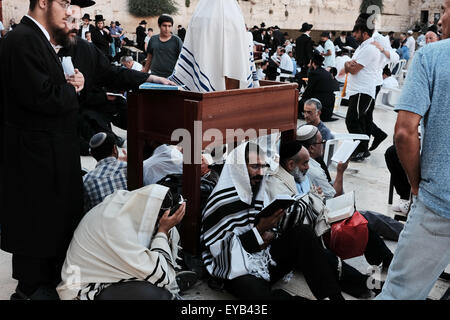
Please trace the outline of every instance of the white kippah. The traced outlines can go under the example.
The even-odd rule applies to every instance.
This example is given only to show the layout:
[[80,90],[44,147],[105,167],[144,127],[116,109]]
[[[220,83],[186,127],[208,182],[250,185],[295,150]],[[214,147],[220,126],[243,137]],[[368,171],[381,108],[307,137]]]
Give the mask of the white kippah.
[[107,138],[107,134],[103,132],[101,132],[96,134],[90,139],[90,143],[89,144],[90,148],[96,148],[102,145],[106,139]]
[[318,130],[318,128],[312,125],[301,125],[297,130],[297,140],[302,141],[306,141],[312,138],[317,134]]

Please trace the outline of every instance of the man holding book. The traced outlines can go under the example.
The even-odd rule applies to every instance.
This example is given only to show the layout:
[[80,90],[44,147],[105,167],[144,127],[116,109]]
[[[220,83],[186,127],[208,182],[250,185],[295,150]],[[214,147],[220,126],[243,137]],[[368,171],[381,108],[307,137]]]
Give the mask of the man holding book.
[[218,182],[209,199],[202,216],[201,245],[203,249],[202,256],[207,271],[213,276],[223,280],[225,287],[239,299],[288,299],[293,298],[282,290],[272,290],[270,286],[292,270],[298,270],[303,273],[312,292],[317,299],[329,298],[335,300],[343,300],[334,272],[327,262],[326,254],[311,227],[306,225],[298,225],[276,238],[272,230],[284,215],[284,210],[278,210],[269,217],[257,217],[263,208],[269,204],[265,196],[266,184],[265,171],[268,166],[261,148],[256,144],[249,142],[240,145],[229,154]]

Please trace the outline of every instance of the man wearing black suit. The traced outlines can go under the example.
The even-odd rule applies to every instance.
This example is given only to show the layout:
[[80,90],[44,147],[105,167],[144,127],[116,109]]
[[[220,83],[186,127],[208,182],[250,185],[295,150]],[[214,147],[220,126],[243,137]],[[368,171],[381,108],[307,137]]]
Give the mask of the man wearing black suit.
[[[308,65],[311,59],[313,51],[313,42],[310,35],[313,25],[307,23],[303,23],[302,27],[299,31],[304,33],[296,39],[296,56],[297,66],[301,67],[300,78],[306,78],[307,76]],[[302,81],[303,85],[305,83]]]
[[86,39],[86,35],[85,37],[86,32],[90,32],[92,36],[93,29],[95,28],[91,23],[90,25],[90,21],[92,21],[92,19],[90,19],[90,15],[86,13],[82,18],[83,24],[81,28],[79,29],[78,34],[82,39]]
[[96,47],[100,49],[106,56],[112,60],[112,57],[110,55],[110,44],[113,40],[110,34],[110,32],[106,27],[105,28],[103,15],[96,15],[95,18],[95,27],[91,34],[92,41]]
[[71,13],[69,1],[59,0],[30,0],[29,14],[22,18],[21,23],[2,40],[0,58],[3,63],[0,72],[1,121],[0,126],[2,133],[0,144],[0,168],[3,172],[2,182],[8,187],[2,189],[2,200],[0,204],[1,242],[1,249],[12,254],[12,277],[18,281],[16,292],[11,299],[57,299],[56,286],[60,280],[61,267],[74,230],[82,217],[83,207],[81,168],[77,132],[78,101],[77,96],[84,86],[84,77],[76,70],[74,76],[66,77],[61,64],[50,41],[56,32],[65,28],[66,22]]
[[137,48],[143,51],[145,51],[145,46],[146,28],[147,22],[144,20],[143,19],[140,23],[140,24],[136,29],[136,38]]
[[330,72],[329,72],[322,67],[324,61],[324,57],[317,53],[314,53],[312,57],[310,65],[311,67],[308,76],[308,83],[299,103],[299,117],[302,117],[305,102],[312,98],[318,99],[322,104],[322,112],[320,117],[322,121],[330,121],[331,117],[332,117],[335,99],[334,91],[339,91],[339,89]]

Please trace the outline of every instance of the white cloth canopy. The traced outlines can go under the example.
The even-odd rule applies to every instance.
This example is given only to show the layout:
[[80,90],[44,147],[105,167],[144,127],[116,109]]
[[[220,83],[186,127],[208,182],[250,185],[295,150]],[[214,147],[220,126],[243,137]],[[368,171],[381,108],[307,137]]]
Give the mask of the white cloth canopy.
[[185,89],[189,91],[203,92],[220,91],[226,90],[225,77],[240,81],[240,88],[250,88],[255,86],[253,82],[253,71],[256,75],[253,56],[253,38],[249,36],[241,10],[236,0],[201,0],[197,6],[188,27],[183,47],[175,68],[174,73],[169,79],[180,85],[186,85]]

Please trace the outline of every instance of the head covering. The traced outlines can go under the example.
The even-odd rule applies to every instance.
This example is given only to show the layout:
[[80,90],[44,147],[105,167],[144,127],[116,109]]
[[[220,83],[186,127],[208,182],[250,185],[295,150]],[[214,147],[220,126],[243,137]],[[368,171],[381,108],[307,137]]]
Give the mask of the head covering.
[[90,148],[96,148],[100,146],[105,142],[107,138],[107,134],[105,132],[101,132],[96,134],[90,139],[90,140],[89,144]]
[[291,141],[286,143],[282,143],[280,146],[280,160],[287,159],[289,159],[299,153],[303,146],[301,142],[296,140],[295,141]]
[[319,129],[315,126],[311,125],[302,125],[304,126],[300,126],[297,130],[297,140],[300,141],[306,141],[312,138],[317,134],[318,130]]
[[309,31],[313,28],[313,25],[311,24],[309,24],[305,22],[304,24],[303,22],[302,29],[301,27],[300,32],[304,32]]
[[321,35],[321,37],[325,37],[329,38],[330,37],[329,32],[322,32]]
[[82,8],[84,8],[92,6],[96,3],[95,1],[87,0],[72,0],[71,3],[71,5],[76,5]]
[[82,20],[88,19],[86,20],[92,21],[92,19],[90,19],[90,15],[87,13],[85,13],[82,18]]
[[260,24],[261,28],[265,28],[266,26],[267,25],[263,22]]
[[189,24],[181,53],[175,67],[174,73],[169,79],[180,85],[185,85],[188,91],[202,92],[221,91],[226,90],[225,77],[240,81],[240,88],[248,88],[253,87],[253,71],[257,76],[253,58],[253,39],[251,33],[247,32],[243,15],[237,1],[221,0],[201,0],[197,6]]
[[169,174],[183,174],[183,154],[174,146],[164,144],[155,149],[153,155],[144,161],[143,166],[143,179],[144,185],[148,185],[153,184],[158,182]]
[[407,34],[408,33],[410,35],[414,34],[413,33],[413,31],[412,30],[408,30]]
[[[171,229],[168,239],[154,234],[157,220],[161,206],[169,188],[159,185],[151,185],[131,192],[124,190],[119,190],[109,196],[100,204],[90,210],[81,221],[74,233],[62,271],[62,281],[57,289],[60,299],[92,299],[103,287],[99,284],[108,283],[114,283],[132,278],[149,282],[175,293],[179,291],[176,281],[175,267],[177,267],[178,243],[180,238],[176,228]],[[73,278],[73,266],[78,266],[82,271],[79,276]]]
[[325,58],[316,51],[314,52],[313,52],[311,60],[315,63],[320,66],[322,66],[325,59]]
[[120,26],[121,24],[120,25],[119,21],[115,21],[116,26]]
[[104,20],[103,15],[95,15],[95,22],[104,21],[105,21],[105,18]]
[[140,23],[140,25],[145,25],[148,23],[144,20],[143,19]]

